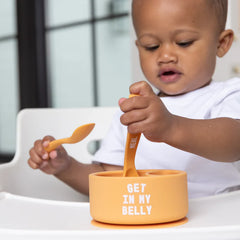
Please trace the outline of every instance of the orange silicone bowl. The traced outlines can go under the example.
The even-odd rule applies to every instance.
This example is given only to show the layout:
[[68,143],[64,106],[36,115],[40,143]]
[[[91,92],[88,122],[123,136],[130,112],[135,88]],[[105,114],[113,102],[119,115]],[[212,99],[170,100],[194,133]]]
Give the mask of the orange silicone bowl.
[[90,174],[89,179],[90,212],[93,219],[100,222],[114,224],[132,225],[145,224],[153,224],[170,222],[179,220],[185,217],[188,211],[187,177],[186,172],[177,170],[138,170],[139,177],[122,177],[123,171],[109,171]]

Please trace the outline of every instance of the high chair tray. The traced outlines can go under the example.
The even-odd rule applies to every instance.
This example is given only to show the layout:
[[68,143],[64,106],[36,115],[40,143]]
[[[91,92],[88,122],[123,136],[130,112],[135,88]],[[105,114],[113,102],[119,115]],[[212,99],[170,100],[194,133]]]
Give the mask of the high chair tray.
[[210,239],[217,240],[240,240],[240,191],[215,196],[190,200],[189,205],[188,222],[182,225],[168,228],[150,229],[110,229],[98,227],[91,224],[91,217],[89,211],[89,203],[78,202],[66,202],[31,198],[19,196],[4,192],[0,192],[0,239],[7,240],[49,239],[60,240],[65,239],[69,240],[76,239],[88,239],[109,240],[114,238],[116,240],[121,239],[137,239],[139,240],[148,238],[152,240],[156,239],[173,240],[173,239],[196,240]]

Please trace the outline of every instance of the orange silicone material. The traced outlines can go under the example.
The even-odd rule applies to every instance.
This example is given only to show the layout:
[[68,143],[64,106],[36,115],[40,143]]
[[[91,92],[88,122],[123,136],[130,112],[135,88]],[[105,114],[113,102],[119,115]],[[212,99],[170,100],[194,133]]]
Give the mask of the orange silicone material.
[[[128,132],[127,134],[127,138],[125,148],[124,164],[123,175],[125,177],[134,177],[138,176],[138,174],[135,167],[135,157],[137,149],[138,144],[141,136],[141,133],[136,134],[132,134]],[[130,93],[129,98],[139,95],[131,94]]]
[[113,224],[130,225],[155,224],[171,222],[179,220],[184,218],[188,211],[187,175],[185,171],[171,170],[138,170],[139,177],[122,177],[124,171],[114,171],[93,173],[89,175],[89,182],[90,212],[93,219],[99,222]]
[[135,157],[137,148],[141,135],[141,133],[137,134],[132,134],[128,133],[127,135],[127,139],[126,143],[124,161],[124,165],[123,176],[126,177],[134,177],[138,176],[138,174],[135,167]]
[[93,129],[95,125],[94,123],[88,123],[90,124],[85,124],[75,129],[71,137],[65,138],[60,139],[51,141],[47,147],[44,149],[48,152],[49,152],[55,149],[62,144],[68,143],[69,144],[77,143],[78,142],[82,140],[89,135],[89,134]]
[[186,216],[185,218],[175,221],[171,222],[154,224],[134,225],[130,225],[114,224],[104,223],[93,220],[92,219],[91,224],[97,227],[111,229],[126,229],[124,230],[131,229],[152,229],[167,228],[179,226],[184,224],[188,222],[188,218]]

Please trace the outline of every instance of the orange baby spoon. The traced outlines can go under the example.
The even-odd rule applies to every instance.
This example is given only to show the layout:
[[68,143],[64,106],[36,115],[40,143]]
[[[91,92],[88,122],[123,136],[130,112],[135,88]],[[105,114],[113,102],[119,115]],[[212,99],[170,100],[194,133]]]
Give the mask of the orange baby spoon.
[[87,137],[94,127],[95,125],[95,123],[90,123],[81,126],[76,129],[75,130],[72,135],[71,137],[65,138],[60,139],[51,141],[47,147],[44,149],[48,152],[49,152],[55,149],[62,144],[66,144],[65,143],[71,144],[76,143],[82,140],[86,137]]
[[[132,134],[128,132],[127,137],[126,145],[125,147],[124,166],[123,173],[123,177],[135,177],[139,176],[135,167],[135,157],[138,144],[140,139],[141,133],[136,134]],[[137,96],[139,95],[131,94],[130,94],[129,98],[132,97]]]

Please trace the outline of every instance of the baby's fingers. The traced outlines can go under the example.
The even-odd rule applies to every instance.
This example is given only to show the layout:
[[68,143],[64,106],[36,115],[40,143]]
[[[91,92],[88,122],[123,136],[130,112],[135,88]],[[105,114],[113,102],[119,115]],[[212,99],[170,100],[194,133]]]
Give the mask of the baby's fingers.
[[48,145],[49,144],[49,140],[44,140],[44,139],[42,140],[38,140],[34,142],[34,146],[33,147],[30,151],[33,151],[31,152],[35,151],[36,153],[37,154],[43,158],[43,159],[47,159],[47,155],[46,155],[47,153],[45,149],[44,145]]
[[42,163],[44,161],[40,155],[39,156],[33,147],[29,152],[30,157],[28,161],[29,166],[34,169],[38,169]]
[[41,166],[35,162],[30,158],[28,160],[28,165],[33,169],[37,169]]
[[44,147],[44,145],[48,145],[49,144],[49,140],[45,139],[46,140],[42,139],[44,140],[38,140],[34,142],[34,146],[30,149],[29,154],[30,157],[28,161],[29,166],[34,169],[38,169],[43,162],[44,160],[48,160],[49,158],[49,156]]
[[130,87],[130,93],[132,94],[136,94],[142,96],[153,96],[156,94],[153,91],[152,87],[145,81],[141,81],[133,83]]

